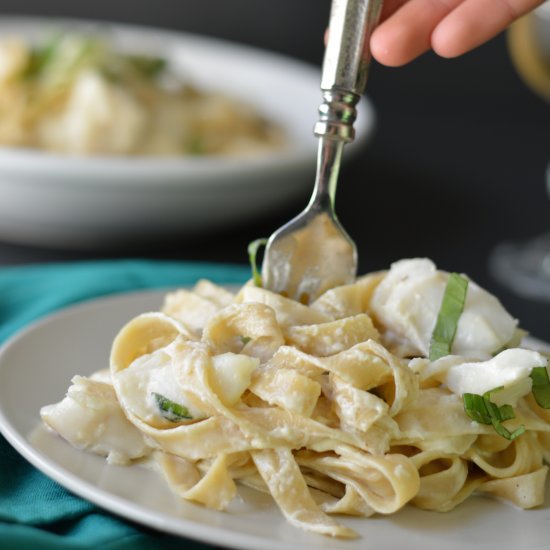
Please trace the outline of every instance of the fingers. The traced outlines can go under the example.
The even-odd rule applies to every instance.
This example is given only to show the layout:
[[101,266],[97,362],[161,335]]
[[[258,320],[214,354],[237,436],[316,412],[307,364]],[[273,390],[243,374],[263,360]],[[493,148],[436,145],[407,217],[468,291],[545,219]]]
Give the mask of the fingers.
[[[439,23],[463,2],[463,0],[413,0],[403,3],[398,0],[393,0],[384,14],[386,18],[375,30],[371,38],[370,46],[373,57],[382,64],[390,66],[399,66],[407,63],[430,49],[432,33]],[[475,2],[482,0],[471,0]]]
[[[448,58],[458,56],[476,47],[490,39],[503,30],[516,19],[543,3],[544,0],[466,0],[441,20],[431,35],[431,47],[440,55]],[[490,13],[490,18],[484,15]]]
[[545,0],[386,0],[382,13],[381,22],[371,37],[370,46],[373,57],[383,64],[389,66],[399,66],[411,61],[431,48],[443,57],[456,57],[482,44],[503,30],[516,19],[542,4]]

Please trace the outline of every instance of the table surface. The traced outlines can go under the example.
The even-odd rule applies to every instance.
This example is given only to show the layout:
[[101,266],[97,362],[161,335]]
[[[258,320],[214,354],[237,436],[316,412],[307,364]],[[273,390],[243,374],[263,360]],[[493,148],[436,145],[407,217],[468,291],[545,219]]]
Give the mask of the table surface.
[[[507,52],[504,34],[476,50],[456,60],[443,60],[430,53],[403,68],[372,67],[367,92],[377,111],[377,131],[370,144],[343,167],[336,206],[340,220],[358,245],[361,272],[382,269],[401,257],[428,256],[444,269],[463,272],[494,293],[531,334],[550,341],[550,299],[545,303],[520,298],[500,285],[489,273],[487,259],[494,247],[503,240],[521,240],[550,231],[550,208],[543,175],[550,156],[550,106],[530,91],[514,71]],[[0,13],[73,16],[145,24],[217,36],[273,50],[320,65],[323,52],[323,36],[330,4],[329,0],[280,0],[276,2],[200,0],[137,2],[126,0],[87,3],[53,0],[3,0]],[[0,243],[0,264],[7,265],[66,260],[135,256],[155,258],[247,263],[246,246],[252,238],[268,235],[304,207],[307,196],[257,221],[229,229],[222,234],[203,234],[178,237],[161,248],[102,251],[51,250]]]

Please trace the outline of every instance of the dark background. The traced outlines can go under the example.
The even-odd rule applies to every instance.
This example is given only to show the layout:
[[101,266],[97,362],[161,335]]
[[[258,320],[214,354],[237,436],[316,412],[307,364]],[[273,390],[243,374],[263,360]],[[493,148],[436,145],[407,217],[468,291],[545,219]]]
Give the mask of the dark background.
[[[457,60],[443,60],[430,53],[399,70],[374,64],[366,90],[377,110],[378,128],[371,143],[343,168],[336,207],[341,221],[358,245],[361,272],[384,268],[401,257],[429,256],[443,269],[464,272],[500,297],[504,304],[534,335],[550,341],[550,295],[546,304],[518,297],[501,286],[488,271],[488,257],[495,245],[503,240],[522,240],[550,230],[550,204],[545,190],[544,173],[550,158],[550,106],[528,89],[513,70],[507,51],[504,35]],[[329,0],[206,0],[106,1],[2,0],[0,13],[73,16],[152,25],[221,37],[284,53],[320,65],[323,53],[323,33],[328,20]],[[122,256],[131,256],[241,263],[247,262],[246,245],[253,237],[266,236],[305,206],[305,202],[293,204],[256,222],[215,234],[187,236],[162,248],[89,252],[46,250],[0,243],[0,263],[8,264]]]

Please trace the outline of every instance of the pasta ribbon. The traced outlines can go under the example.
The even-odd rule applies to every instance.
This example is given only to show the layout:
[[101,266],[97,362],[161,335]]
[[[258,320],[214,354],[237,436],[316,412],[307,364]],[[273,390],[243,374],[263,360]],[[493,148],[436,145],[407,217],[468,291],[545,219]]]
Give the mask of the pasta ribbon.
[[269,488],[270,492],[288,521],[292,524],[321,534],[346,538],[354,538],[358,535],[351,529],[341,525],[321,511],[311,496],[300,470],[291,452],[286,449],[274,449],[253,452],[252,456],[255,464],[260,474]]
[[354,316],[321,324],[297,326],[288,327],[285,331],[285,339],[287,343],[305,352],[319,357],[323,357],[336,354],[350,348],[354,345],[370,339],[379,340],[379,335],[368,315],[364,314],[359,314]]

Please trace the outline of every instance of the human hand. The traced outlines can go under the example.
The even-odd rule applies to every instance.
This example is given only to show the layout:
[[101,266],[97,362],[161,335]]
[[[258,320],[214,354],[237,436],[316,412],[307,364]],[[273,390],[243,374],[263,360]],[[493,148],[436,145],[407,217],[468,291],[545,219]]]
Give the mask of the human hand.
[[388,66],[399,66],[407,63],[430,49],[445,58],[456,57],[478,46],[492,38],[518,18],[542,4],[545,0],[386,0],[383,7],[379,26],[375,30],[371,38],[370,46],[373,57],[379,62]]

